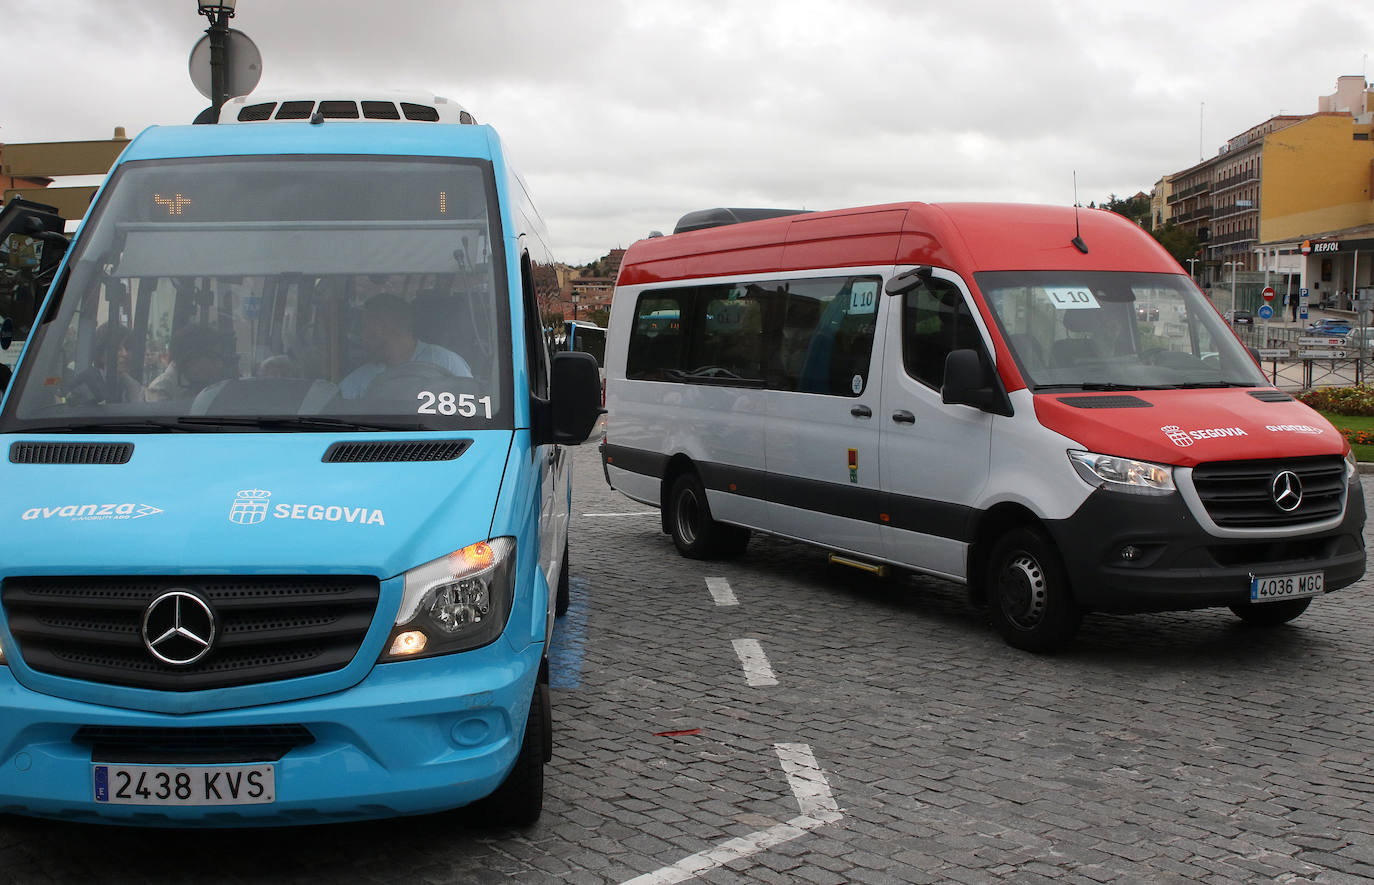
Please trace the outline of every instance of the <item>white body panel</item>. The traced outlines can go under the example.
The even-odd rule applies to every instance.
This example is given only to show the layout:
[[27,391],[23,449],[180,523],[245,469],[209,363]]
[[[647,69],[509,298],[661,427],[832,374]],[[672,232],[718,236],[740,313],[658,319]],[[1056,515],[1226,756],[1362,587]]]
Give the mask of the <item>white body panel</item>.
[[[606,357],[607,443],[665,457],[684,456],[697,465],[727,465],[764,473],[773,486],[791,481],[816,482],[812,499],[779,503],[708,488],[708,499],[714,519],[961,581],[967,578],[969,540],[948,537],[949,526],[939,522],[942,534],[884,523],[875,512],[862,518],[825,512],[826,499],[849,489],[864,489],[934,505],[935,519],[964,510],[983,512],[1002,502],[1018,504],[1042,519],[1063,519],[1075,512],[1092,490],[1078,475],[1064,453],[1078,444],[1038,423],[1029,390],[1011,393],[1015,415],[1003,418],[969,406],[943,403],[939,392],[908,375],[902,361],[901,298],[884,295],[879,300],[869,377],[859,397],[625,379],[626,357],[635,306],[641,292],[717,282],[710,279],[618,288],[608,331]],[[606,470],[611,486],[637,501],[658,507],[664,491],[658,478],[611,463]],[[793,278],[878,274],[886,280],[907,267],[821,269],[790,274]],[[937,276],[958,284],[990,353],[990,335],[963,282],[953,273],[938,270]],[[898,410],[911,413],[915,423],[896,423],[892,417]],[[856,449],[857,470],[850,480],[848,449]],[[730,277],[733,282],[778,278]],[[868,419],[853,413],[864,408],[872,412]]]

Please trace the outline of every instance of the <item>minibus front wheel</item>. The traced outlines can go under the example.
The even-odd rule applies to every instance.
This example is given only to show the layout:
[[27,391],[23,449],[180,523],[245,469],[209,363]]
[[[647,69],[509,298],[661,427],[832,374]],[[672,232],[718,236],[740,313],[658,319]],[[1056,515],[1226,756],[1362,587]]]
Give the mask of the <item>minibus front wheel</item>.
[[743,551],[749,539],[749,530],[716,522],[712,517],[703,484],[695,472],[688,471],[677,476],[670,489],[667,504],[667,526],[676,547],[681,554],[690,558],[705,559],[739,554]]
[[470,822],[479,826],[513,827],[522,828],[533,825],[541,817],[544,794],[544,765],[552,756],[551,711],[550,691],[546,676],[541,673],[532,698],[520,752],[513,769],[492,794],[464,809]]
[[565,540],[565,548],[561,567],[555,592],[555,616],[560,617],[566,614],[570,606],[570,588],[569,543]]
[[1042,532],[1034,528],[1023,526],[1009,529],[992,547],[985,575],[985,593],[990,619],[994,627],[1009,645],[1028,651],[1042,653],[1057,650],[1071,641],[1081,623],[1082,613],[1074,601],[1066,570],[1054,545]]
[[1280,626],[1294,620],[1305,612],[1311,603],[1311,598],[1304,598],[1265,603],[1261,605],[1249,604],[1233,604],[1228,607],[1235,615],[1247,623],[1259,626],[1274,627]]

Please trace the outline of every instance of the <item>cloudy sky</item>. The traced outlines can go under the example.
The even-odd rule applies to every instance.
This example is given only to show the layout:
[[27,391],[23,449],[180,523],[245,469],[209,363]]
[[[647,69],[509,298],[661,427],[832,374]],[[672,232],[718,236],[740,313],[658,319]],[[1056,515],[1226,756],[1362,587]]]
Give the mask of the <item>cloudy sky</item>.
[[[1374,75],[1374,18],[1363,3],[1291,0],[1148,0],[961,0],[479,0],[240,0],[233,26],[253,39],[263,56],[263,77],[253,96],[307,89],[400,89],[453,98],[503,134],[550,228],[559,259],[580,264],[672,224],[687,211],[719,205],[830,208],[903,200],[1000,200],[1072,203],[1074,172],[1082,202],[1149,190],[1157,179],[1213,155],[1226,139],[1277,113],[1311,113],[1341,75]],[[133,134],[150,124],[188,123],[207,103],[190,82],[186,58],[206,27],[193,0],[0,0],[6,87],[0,91],[0,143],[106,138],[120,125]]]

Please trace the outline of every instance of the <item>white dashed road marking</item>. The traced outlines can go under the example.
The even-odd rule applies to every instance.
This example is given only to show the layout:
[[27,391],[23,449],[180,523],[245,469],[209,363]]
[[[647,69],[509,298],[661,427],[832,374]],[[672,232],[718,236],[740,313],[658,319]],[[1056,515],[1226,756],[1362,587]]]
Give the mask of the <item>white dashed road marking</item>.
[[628,517],[637,516],[656,515],[658,511],[637,511],[633,512],[588,513],[584,513],[583,517],[595,518],[614,517]]
[[624,885],[668,885],[689,880],[700,874],[799,837],[811,830],[842,819],[843,814],[834,799],[824,772],[819,767],[808,744],[775,744],[775,749],[802,814],[784,823],[741,837],[731,839],[718,846],[692,855],[672,865],[627,881]]
[[731,641],[744,669],[747,685],[752,686],[773,686],[779,684],[759,641],[754,639],[737,639]]
[[739,604],[727,579],[716,577],[706,577],[706,584],[717,606],[732,606]]

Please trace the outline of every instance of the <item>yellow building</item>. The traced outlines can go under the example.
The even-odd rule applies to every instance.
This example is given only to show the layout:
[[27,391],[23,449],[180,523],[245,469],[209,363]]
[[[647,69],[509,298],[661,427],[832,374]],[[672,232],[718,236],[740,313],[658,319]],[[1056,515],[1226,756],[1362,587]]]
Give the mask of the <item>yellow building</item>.
[[1264,175],[1260,209],[1261,251],[1274,262],[1287,257],[1300,268],[1302,286],[1310,291],[1309,300],[1348,310],[1356,294],[1373,294],[1374,280],[1374,119],[1366,93],[1365,105],[1358,110],[1321,112],[1269,136],[1264,141],[1262,166]]

